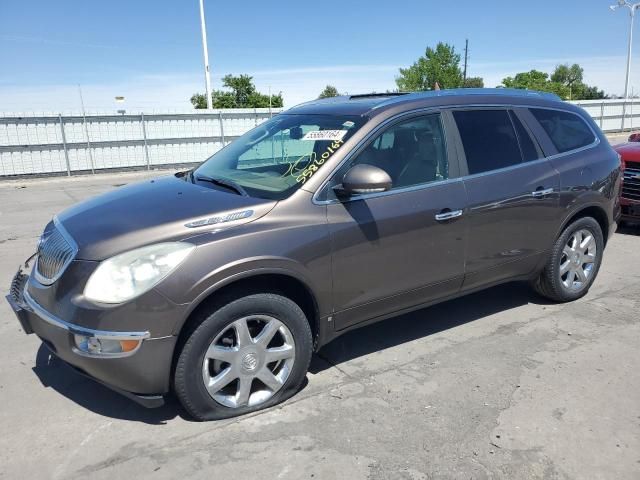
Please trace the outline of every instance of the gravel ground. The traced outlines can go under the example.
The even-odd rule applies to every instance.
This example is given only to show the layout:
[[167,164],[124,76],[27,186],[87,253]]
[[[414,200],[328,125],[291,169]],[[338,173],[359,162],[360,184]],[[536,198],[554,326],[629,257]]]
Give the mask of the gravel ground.
[[[570,305],[547,304],[520,284],[507,285],[396,318],[344,335],[315,355],[305,388],[283,406],[237,419],[201,424],[186,419],[174,400],[158,410],[147,410],[80,376],[49,356],[36,337],[24,335],[7,304],[0,302],[0,478],[192,478],[418,479],[447,478],[463,479],[504,478],[640,479],[640,229],[625,229],[615,235],[608,246],[600,275],[588,296]],[[34,250],[38,236],[52,214],[85,198],[150,174],[138,173],[63,179],[0,182],[0,293],[5,295],[17,264]]]

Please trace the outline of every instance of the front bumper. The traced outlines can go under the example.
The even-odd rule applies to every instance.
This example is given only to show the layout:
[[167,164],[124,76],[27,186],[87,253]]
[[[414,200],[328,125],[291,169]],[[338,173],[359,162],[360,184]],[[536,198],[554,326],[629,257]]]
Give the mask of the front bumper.
[[[177,337],[150,338],[149,332],[130,332],[95,330],[73,324],[59,318],[47,311],[30,296],[26,287],[30,277],[19,270],[12,283],[10,293],[6,298],[26,334],[35,333],[51,351],[55,355],[81,373],[91,378],[147,407],[161,406],[164,402],[164,394],[168,392],[172,358]],[[75,340],[76,335],[96,338],[126,340],[140,340],[139,346],[127,354],[111,355],[91,354],[78,349]]]

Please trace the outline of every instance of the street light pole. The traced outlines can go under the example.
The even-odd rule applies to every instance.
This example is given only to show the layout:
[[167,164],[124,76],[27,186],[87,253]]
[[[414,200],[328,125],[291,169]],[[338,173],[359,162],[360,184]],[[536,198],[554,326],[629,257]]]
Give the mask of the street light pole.
[[210,74],[207,40],[205,17],[204,8],[204,0],[199,0],[200,10],[201,28],[204,60],[205,72],[206,95],[207,101],[207,108],[212,109],[211,81]]
[[631,66],[632,44],[633,39],[633,35],[634,19],[636,10],[640,7],[640,2],[632,4],[625,0],[618,0],[617,5],[611,5],[610,8],[613,11],[621,7],[626,7],[629,9],[630,17],[630,25],[629,34],[628,49],[627,66],[625,86],[625,91],[624,95],[625,99],[629,99],[629,89]]

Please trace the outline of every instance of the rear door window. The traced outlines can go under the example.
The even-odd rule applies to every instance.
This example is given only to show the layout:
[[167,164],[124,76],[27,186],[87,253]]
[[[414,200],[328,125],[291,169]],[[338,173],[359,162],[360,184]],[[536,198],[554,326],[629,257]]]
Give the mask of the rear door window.
[[467,162],[469,174],[478,174],[515,165],[522,163],[522,157],[517,136],[507,110],[500,109],[492,110],[478,110],[460,110],[452,112],[460,134]]
[[568,112],[547,109],[531,108],[530,111],[541,125],[552,141],[559,153],[563,153],[590,145],[596,140],[594,133],[579,115]]

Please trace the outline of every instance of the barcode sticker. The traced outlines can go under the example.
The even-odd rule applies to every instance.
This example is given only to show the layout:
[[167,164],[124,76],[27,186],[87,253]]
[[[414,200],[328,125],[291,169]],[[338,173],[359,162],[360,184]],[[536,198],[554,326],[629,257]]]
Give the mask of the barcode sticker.
[[311,131],[305,134],[302,140],[323,141],[330,141],[341,140],[347,132],[347,130],[317,130],[315,131]]

